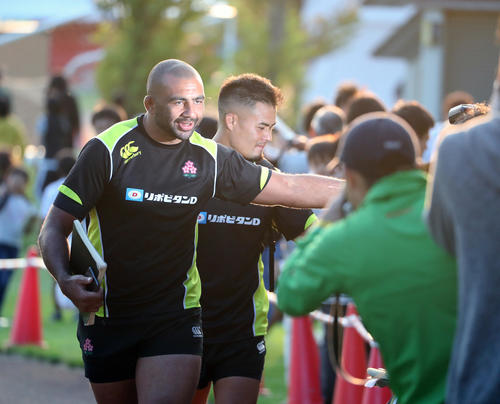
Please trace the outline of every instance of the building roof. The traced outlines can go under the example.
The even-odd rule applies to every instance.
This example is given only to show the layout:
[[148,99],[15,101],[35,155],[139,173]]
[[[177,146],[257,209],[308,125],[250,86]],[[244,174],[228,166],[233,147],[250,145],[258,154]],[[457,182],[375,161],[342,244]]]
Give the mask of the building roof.
[[420,26],[420,12],[415,12],[410,18],[403,23],[396,29],[374,50],[373,55],[379,57],[397,57],[407,59],[413,59],[418,56]]
[[0,32],[0,45],[15,41],[24,37],[46,31],[76,20],[87,20],[96,21],[100,17],[98,8],[93,0],[71,0],[71,2],[64,0],[23,0],[21,1],[11,1],[8,7],[4,7],[0,8],[0,21],[35,21],[37,24],[35,29],[30,32],[20,33],[14,32],[4,33]]
[[364,0],[364,5],[381,5],[398,6],[410,4],[417,5],[423,7],[428,7],[449,9],[458,10],[495,11],[500,11],[500,0],[421,0],[417,1],[407,0]]

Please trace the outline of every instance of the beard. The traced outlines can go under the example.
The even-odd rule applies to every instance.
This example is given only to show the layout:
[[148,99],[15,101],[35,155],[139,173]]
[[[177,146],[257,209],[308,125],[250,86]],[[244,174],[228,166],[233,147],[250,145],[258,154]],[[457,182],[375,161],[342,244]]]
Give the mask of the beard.
[[[162,119],[155,115],[155,121],[156,125],[171,136],[181,140],[187,140],[191,137],[194,132],[196,127],[199,122],[199,119],[193,119],[179,118],[173,121]],[[185,122],[192,123],[192,129],[188,130],[179,130],[176,125],[180,122]]]

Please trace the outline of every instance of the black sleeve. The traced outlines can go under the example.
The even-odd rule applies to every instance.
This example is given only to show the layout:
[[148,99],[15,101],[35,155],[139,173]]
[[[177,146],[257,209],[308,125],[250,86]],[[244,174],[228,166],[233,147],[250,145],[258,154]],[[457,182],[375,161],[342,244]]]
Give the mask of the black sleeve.
[[317,220],[316,215],[309,209],[295,209],[278,206],[274,208],[273,221],[279,232],[288,240],[294,239],[303,233],[313,222]]
[[247,204],[253,200],[267,184],[271,175],[271,170],[265,167],[260,166],[246,160],[237,152],[225,146],[218,144],[217,159],[216,197],[220,199]]
[[109,182],[111,168],[110,155],[105,145],[98,138],[93,138],[83,148],[74,166],[59,189],[54,205],[81,220],[94,207],[101,196],[105,186]]

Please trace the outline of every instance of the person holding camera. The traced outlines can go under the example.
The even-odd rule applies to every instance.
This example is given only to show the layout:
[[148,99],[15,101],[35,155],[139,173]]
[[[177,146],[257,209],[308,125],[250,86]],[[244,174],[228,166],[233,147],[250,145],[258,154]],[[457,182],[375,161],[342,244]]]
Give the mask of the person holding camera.
[[[345,167],[346,195],[335,200],[317,226],[311,228],[286,261],[278,283],[278,306],[286,313],[296,316],[303,315],[317,308],[329,295],[343,292],[353,298],[364,324],[379,345],[389,376],[391,389],[401,403],[424,404],[440,404],[444,402],[446,378],[456,320],[456,264],[452,257],[433,242],[422,219],[426,182],[425,174],[417,168],[418,141],[411,127],[399,117],[383,112],[367,114],[355,120],[346,134],[339,160]],[[355,209],[344,218],[346,199]]]

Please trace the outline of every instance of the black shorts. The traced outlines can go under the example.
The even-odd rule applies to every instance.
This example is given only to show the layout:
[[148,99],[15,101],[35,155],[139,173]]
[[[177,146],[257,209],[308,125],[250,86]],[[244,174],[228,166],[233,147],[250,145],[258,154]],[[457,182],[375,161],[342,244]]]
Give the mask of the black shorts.
[[201,312],[199,308],[187,310],[175,316],[156,316],[147,320],[141,319],[132,322],[116,321],[96,317],[95,326],[84,326],[80,318],[78,326],[77,335],[82,353],[85,370],[85,375],[92,383],[101,383],[114,382],[134,378],[137,359],[143,357],[176,354],[202,355],[203,341],[201,329]]
[[198,389],[203,389],[211,382],[215,383],[221,378],[238,376],[251,378],[260,380],[264,366],[266,350],[265,342],[263,336],[232,342],[208,343],[203,344],[203,353],[201,371]]

